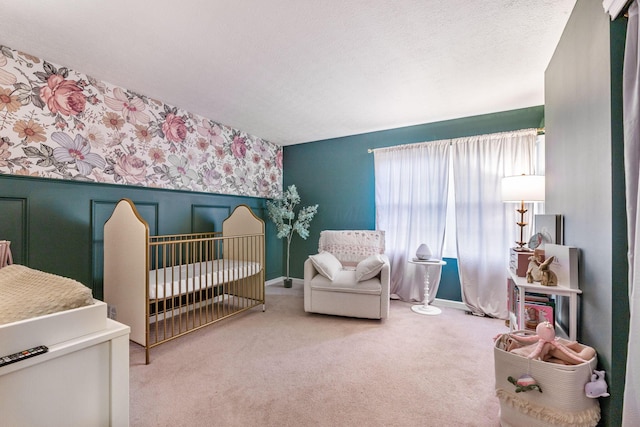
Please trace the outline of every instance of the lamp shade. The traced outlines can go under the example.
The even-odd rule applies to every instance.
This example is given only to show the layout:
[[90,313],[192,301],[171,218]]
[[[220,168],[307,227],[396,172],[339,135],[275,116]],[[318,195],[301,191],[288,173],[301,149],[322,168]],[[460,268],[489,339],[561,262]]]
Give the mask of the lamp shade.
[[515,176],[507,176],[502,179],[501,192],[503,202],[537,202],[545,200],[545,177],[538,175],[517,175]]

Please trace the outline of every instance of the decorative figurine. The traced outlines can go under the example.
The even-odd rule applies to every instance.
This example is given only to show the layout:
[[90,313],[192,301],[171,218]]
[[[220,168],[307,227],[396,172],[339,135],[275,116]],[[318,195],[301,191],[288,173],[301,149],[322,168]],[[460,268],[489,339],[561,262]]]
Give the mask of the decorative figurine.
[[599,370],[594,370],[591,377],[591,381],[585,385],[585,392],[587,397],[591,398],[606,397],[611,396],[607,391],[607,384],[605,380],[605,370],[597,371]]

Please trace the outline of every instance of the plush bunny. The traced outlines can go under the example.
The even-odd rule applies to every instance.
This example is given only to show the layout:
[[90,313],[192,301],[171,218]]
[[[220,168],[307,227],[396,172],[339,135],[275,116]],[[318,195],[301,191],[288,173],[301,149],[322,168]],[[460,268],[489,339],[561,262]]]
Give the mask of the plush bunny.
[[546,286],[557,286],[557,277],[555,273],[550,270],[549,266],[555,257],[551,256],[540,265],[541,277],[541,285]]
[[[537,259],[532,260],[529,265],[529,268],[526,275],[527,281],[528,283],[532,283],[535,281],[541,282],[542,285],[547,286],[553,286],[557,285],[557,277],[553,271],[551,271],[549,267],[555,258],[553,255],[541,263],[537,263]],[[536,258],[535,256],[530,258]]]
[[539,255],[534,252],[534,254],[528,258],[529,262],[528,267],[526,274],[526,278],[528,283],[532,283],[540,280],[539,267],[541,263]]

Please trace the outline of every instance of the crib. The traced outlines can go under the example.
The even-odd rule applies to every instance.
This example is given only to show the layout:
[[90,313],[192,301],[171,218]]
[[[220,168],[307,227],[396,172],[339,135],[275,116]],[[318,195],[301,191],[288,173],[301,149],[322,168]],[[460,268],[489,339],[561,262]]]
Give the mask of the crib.
[[260,305],[265,311],[265,223],[245,205],[239,205],[223,223],[221,232],[149,236],[149,225],[139,214],[133,202],[123,198],[116,205],[112,214],[104,226],[104,298],[108,306],[109,317],[131,327],[130,340],[145,347],[145,363],[149,364],[151,348]]

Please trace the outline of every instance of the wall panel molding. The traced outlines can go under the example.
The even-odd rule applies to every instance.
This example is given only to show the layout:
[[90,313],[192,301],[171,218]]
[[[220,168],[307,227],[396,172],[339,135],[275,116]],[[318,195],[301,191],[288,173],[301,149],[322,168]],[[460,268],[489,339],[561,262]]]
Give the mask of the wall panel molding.
[[222,230],[222,223],[231,213],[231,205],[205,205],[195,204],[191,206],[191,232],[196,233],[214,231],[218,232]]
[[29,246],[29,204],[27,198],[9,197],[0,197],[0,240],[7,240],[11,241],[11,249],[14,263],[19,264],[28,264]]

